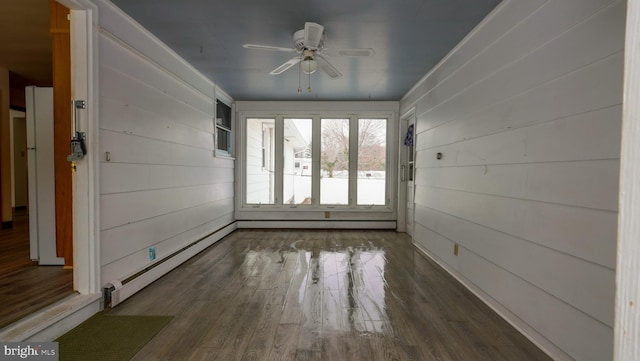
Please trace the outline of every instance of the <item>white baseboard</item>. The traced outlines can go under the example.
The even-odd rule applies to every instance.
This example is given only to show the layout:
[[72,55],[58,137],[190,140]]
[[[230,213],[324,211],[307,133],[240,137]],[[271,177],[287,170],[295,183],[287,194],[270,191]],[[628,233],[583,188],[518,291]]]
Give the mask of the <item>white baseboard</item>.
[[413,242],[414,246],[423,254],[432,260],[436,263],[488,306],[502,318],[554,360],[561,361],[573,361],[574,359],[525,322],[495,299],[467,279],[464,275],[448,265],[448,264],[416,242]]
[[255,228],[276,229],[280,228],[285,229],[389,229],[396,230],[396,221],[355,221],[351,220],[347,221],[338,220],[326,221],[286,221],[256,220],[254,221],[246,220],[244,221],[237,221],[238,228]]
[[235,222],[219,230],[181,252],[174,255],[130,281],[124,284],[119,281],[112,281],[112,285],[116,288],[111,293],[111,301],[110,306],[113,307],[130,297],[140,290],[153,282],[180,265],[200,252],[212,245],[238,228]]

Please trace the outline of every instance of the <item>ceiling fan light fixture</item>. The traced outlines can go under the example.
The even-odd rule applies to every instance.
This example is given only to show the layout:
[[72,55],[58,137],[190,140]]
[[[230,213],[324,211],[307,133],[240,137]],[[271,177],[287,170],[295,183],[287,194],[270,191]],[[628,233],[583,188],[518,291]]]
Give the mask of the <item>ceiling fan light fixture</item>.
[[[311,92],[310,81],[311,83],[311,75],[319,68],[328,76],[332,79],[337,79],[343,77],[338,69],[332,65],[324,46],[325,37],[324,26],[316,23],[306,22],[304,28],[293,33],[293,48],[288,48],[275,46],[255,44],[244,44],[243,47],[250,49],[297,53],[298,54],[270,72],[271,75],[279,75],[286,71],[295,65],[299,65],[298,69],[299,81],[298,93],[302,93],[302,89],[300,83],[302,73],[308,76],[309,86],[306,91]],[[339,49],[336,54],[345,57],[366,57],[373,56],[376,52],[371,48],[350,48],[346,49]],[[317,57],[321,60],[318,65]]]
[[303,72],[306,74],[310,74],[314,73],[317,69],[318,65],[316,61],[310,56],[306,56],[301,63],[301,67]]

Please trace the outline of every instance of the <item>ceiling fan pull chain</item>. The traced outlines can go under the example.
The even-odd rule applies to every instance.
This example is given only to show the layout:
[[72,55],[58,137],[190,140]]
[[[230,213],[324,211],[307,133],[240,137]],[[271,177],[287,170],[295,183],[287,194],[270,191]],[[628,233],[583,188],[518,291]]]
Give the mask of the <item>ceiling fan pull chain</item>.
[[311,88],[310,84],[311,80],[310,81],[311,77],[311,73],[308,73],[308,85],[307,92],[310,93],[311,93]]

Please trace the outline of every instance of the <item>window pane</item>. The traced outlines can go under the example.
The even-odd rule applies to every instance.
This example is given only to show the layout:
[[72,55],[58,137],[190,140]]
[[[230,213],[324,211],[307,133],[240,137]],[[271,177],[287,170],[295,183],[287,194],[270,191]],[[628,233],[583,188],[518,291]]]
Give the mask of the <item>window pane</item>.
[[217,130],[217,149],[225,151],[229,153],[231,153],[231,132],[223,128],[218,127]]
[[219,101],[216,101],[216,123],[215,123],[217,135],[217,141],[216,145],[217,149],[225,151],[231,154],[231,108],[225,104]]
[[219,101],[216,101],[216,117],[217,115],[216,124],[227,129],[231,129],[231,108],[225,104]]
[[357,205],[385,205],[386,196],[386,119],[359,119],[358,124],[358,148]]
[[285,204],[311,204],[312,196],[312,150],[311,146],[312,132],[312,119],[290,119],[284,118],[284,134],[283,149],[284,153],[283,178],[283,199]]
[[348,205],[349,199],[349,119],[321,119],[321,165],[320,200],[321,204],[325,204]]
[[275,119],[247,118],[246,149],[246,204],[274,204],[274,185],[275,145],[274,141],[275,133],[274,127],[275,123]]

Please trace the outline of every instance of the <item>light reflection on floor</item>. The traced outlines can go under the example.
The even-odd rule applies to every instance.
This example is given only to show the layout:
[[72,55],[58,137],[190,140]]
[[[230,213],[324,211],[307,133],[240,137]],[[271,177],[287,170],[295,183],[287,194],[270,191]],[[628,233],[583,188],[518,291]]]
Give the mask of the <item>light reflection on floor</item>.
[[250,250],[246,252],[243,264],[245,277],[256,276],[257,263],[269,260],[288,260],[295,259],[295,273],[288,292],[296,291],[297,299],[288,298],[283,308],[293,308],[292,302],[296,301],[295,309],[301,308],[304,325],[316,331],[320,325],[322,330],[327,332],[348,331],[375,333],[382,333],[388,320],[385,309],[385,271],[386,259],[384,249],[370,248],[360,245],[356,247],[349,246],[339,250],[326,251],[328,250],[315,251],[299,242],[292,243],[290,252],[279,250]]
[[175,319],[132,360],[284,360],[550,360],[542,352],[413,247],[408,236],[391,231],[279,230],[239,230],[187,262],[112,310],[114,314],[172,315]]

